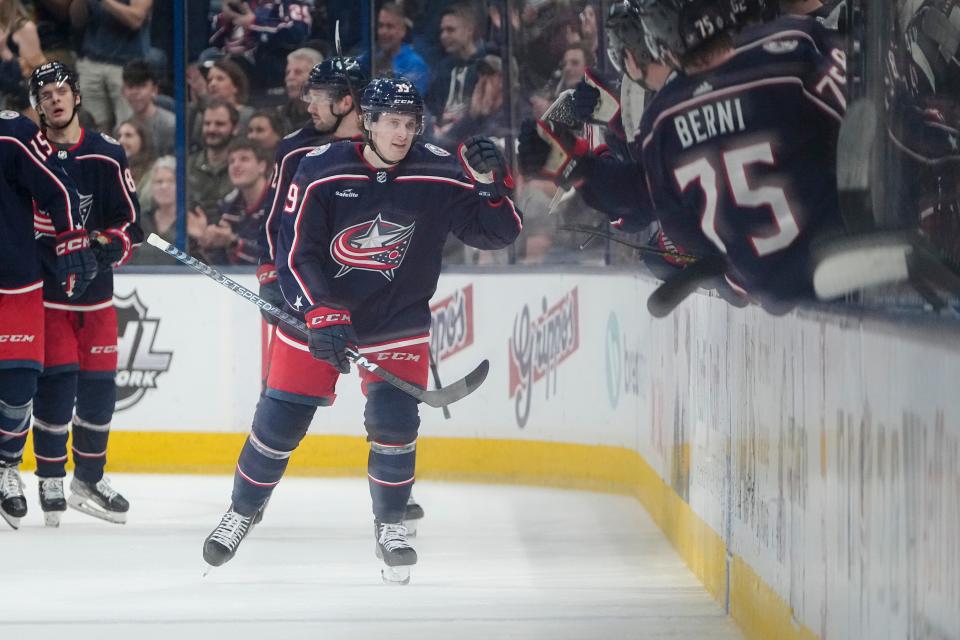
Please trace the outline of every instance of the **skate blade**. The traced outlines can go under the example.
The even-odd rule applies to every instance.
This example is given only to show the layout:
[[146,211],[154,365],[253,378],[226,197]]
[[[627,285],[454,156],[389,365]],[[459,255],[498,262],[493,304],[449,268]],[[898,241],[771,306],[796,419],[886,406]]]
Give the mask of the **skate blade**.
[[419,520],[404,520],[403,523],[407,530],[407,537],[417,537],[418,524]]
[[217,568],[217,567],[208,563],[205,563],[202,572],[202,577],[204,578],[208,576],[213,570]]
[[61,517],[63,513],[62,511],[48,511],[44,513],[44,522],[46,527],[51,527],[56,528],[60,526]]
[[411,575],[410,566],[400,566],[392,567],[386,566],[381,571],[381,576],[384,583],[392,585],[405,585],[409,584]]
[[0,515],[8,524],[12,529],[17,530],[19,529],[20,523],[21,518],[8,515],[7,513],[0,510]]
[[126,512],[109,512],[91,504],[82,498],[72,494],[68,499],[68,506],[83,513],[108,522],[116,524],[125,524],[126,520]]

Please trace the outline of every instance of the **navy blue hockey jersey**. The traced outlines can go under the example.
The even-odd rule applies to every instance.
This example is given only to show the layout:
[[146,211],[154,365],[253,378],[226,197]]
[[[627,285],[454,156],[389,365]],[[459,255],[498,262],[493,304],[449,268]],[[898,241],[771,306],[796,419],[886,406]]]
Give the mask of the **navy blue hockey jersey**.
[[774,38],[757,46],[741,49],[728,60],[710,71],[690,76],[678,74],[658,94],[643,117],[640,130],[643,164],[651,196],[665,235],[696,255],[725,254],[730,265],[729,280],[757,296],[784,300],[812,296],[809,259],[811,241],[820,234],[842,230],[835,176],[835,145],[847,98],[844,53],[836,48],[823,56],[807,38]]
[[[127,250],[120,262],[128,260],[131,251],[142,241],[143,235],[139,223],[140,212],[135,183],[129,170],[124,150],[116,141],[104,134],[83,130],[79,141],[70,147],[56,145],[54,154],[77,186],[79,197],[79,216],[81,225],[89,231],[115,229],[125,235]],[[69,304],[65,295],[57,282],[53,246],[46,242],[40,254],[44,267],[44,302],[80,309],[101,305],[113,299],[113,269],[102,269],[81,297],[70,299]],[[36,231],[42,235],[50,234],[42,220],[36,224]]]
[[270,205],[263,227],[263,239],[261,245],[264,249],[261,259],[264,262],[273,263],[276,256],[276,243],[285,196],[296,173],[301,159],[308,153],[319,146],[328,142],[337,141],[330,134],[320,133],[310,125],[289,134],[283,138],[277,148],[270,187],[266,202]]
[[441,267],[443,246],[450,232],[467,244],[482,249],[498,249],[513,243],[522,228],[522,217],[508,198],[493,203],[479,194],[455,157],[431,144],[415,143],[404,161],[389,169],[376,169],[362,158],[363,143],[345,141],[319,147],[304,157],[288,193],[279,238],[277,265],[281,288],[288,303],[298,313],[317,303],[350,309],[356,335],[365,344],[428,333],[430,325],[429,301],[435,291]]
[[[50,236],[79,227],[76,187],[63,170],[52,151],[52,147],[34,123],[12,111],[1,111],[0,116],[0,224],[0,295],[25,292],[40,287],[41,277],[39,253],[34,233],[34,224],[42,221]],[[34,198],[42,216],[34,206]]]

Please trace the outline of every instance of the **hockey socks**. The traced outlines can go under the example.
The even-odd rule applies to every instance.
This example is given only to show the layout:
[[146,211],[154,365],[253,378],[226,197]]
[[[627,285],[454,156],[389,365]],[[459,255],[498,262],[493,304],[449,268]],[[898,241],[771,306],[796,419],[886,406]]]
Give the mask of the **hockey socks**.
[[235,474],[232,500],[235,512],[252,517],[268,499],[285,472],[289,458],[304,436],[315,413],[316,407],[261,396],[253,421],[253,426],[241,452]]
[[414,481],[416,453],[416,441],[404,444],[391,444],[372,441],[368,460],[368,478],[373,507],[373,513],[378,521],[386,523],[399,523],[404,519],[407,505]]

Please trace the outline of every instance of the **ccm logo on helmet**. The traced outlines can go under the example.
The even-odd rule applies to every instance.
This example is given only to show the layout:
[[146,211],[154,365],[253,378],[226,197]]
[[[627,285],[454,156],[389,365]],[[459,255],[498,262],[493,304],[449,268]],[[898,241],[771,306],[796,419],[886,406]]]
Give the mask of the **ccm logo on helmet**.
[[351,323],[350,313],[333,313],[325,315],[313,317],[310,320],[310,326],[320,326],[333,323]]
[[0,343],[33,343],[36,337],[35,335],[19,334],[5,334],[0,336]]
[[63,255],[68,252],[71,252],[79,250],[89,246],[87,236],[80,236],[69,240],[56,246],[56,253],[58,256]]

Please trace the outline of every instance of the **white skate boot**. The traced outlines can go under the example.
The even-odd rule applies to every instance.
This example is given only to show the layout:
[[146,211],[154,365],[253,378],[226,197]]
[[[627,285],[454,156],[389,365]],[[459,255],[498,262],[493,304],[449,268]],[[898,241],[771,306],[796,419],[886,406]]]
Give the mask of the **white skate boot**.
[[27,504],[23,492],[23,483],[19,471],[19,465],[8,466],[0,464],[0,516],[15,530],[19,528],[20,520],[27,514]]
[[66,511],[67,507],[63,485],[63,478],[38,478],[39,482],[39,495],[40,505],[44,515],[45,525],[49,527],[59,527],[62,514]]

